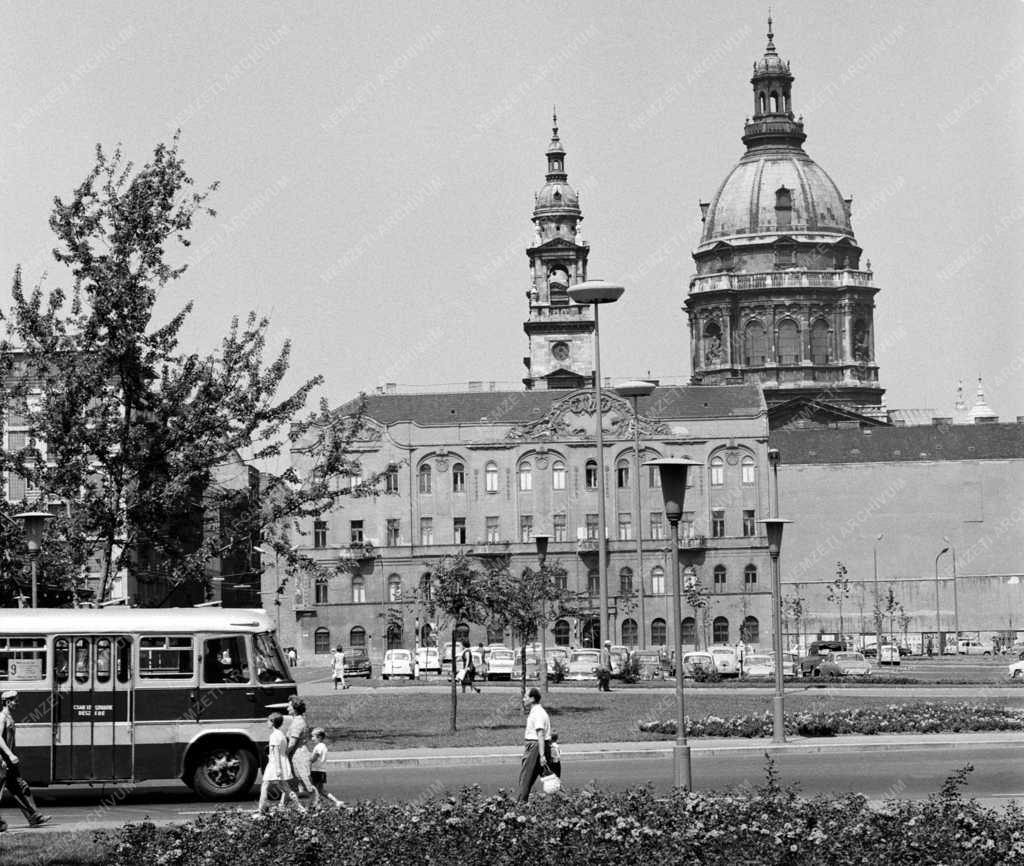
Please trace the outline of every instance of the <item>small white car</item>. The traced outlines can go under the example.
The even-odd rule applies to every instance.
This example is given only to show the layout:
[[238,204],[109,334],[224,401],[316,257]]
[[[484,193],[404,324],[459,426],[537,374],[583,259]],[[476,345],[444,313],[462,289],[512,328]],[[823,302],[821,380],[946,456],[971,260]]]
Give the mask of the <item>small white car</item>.
[[419,647],[416,653],[417,668],[420,673],[429,672],[440,673],[441,669],[441,663],[440,656],[436,647]]
[[770,679],[774,677],[775,664],[773,655],[766,653],[748,653],[744,655],[742,675],[744,679]]
[[959,654],[964,655],[975,655],[992,656],[994,647],[992,643],[988,641],[982,641],[971,639],[961,639],[959,642]]
[[740,669],[738,654],[734,647],[724,645],[712,645],[708,650],[713,657],[715,666],[719,674],[724,677],[739,677]]
[[599,650],[588,649],[573,651],[569,656],[569,671],[565,679],[577,681],[598,679],[596,672],[600,662],[601,654]]
[[512,650],[504,648],[490,650],[487,659],[486,680],[498,679],[512,679],[515,667],[516,655]]
[[392,677],[404,677],[413,678],[413,659],[412,654],[409,650],[401,649],[393,649],[385,651],[381,675],[383,680],[387,680]]

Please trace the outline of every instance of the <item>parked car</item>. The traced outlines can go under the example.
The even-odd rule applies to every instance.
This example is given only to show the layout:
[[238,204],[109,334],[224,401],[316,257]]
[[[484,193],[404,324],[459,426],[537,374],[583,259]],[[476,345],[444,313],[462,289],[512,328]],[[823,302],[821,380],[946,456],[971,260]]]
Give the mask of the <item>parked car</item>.
[[487,667],[485,675],[486,680],[506,679],[511,680],[514,676],[516,656],[512,649],[503,648],[499,649],[495,648],[489,652]]
[[683,654],[682,659],[682,664],[683,676],[693,678],[698,675],[698,671],[701,671],[705,676],[717,670],[714,657],[709,651],[692,651]]
[[612,646],[610,649],[610,669],[612,678],[621,678],[629,657],[629,649],[624,646]]
[[381,674],[383,680],[387,680],[391,677],[404,677],[413,678],[413,657],[411,651],[403,649],[394,649],[385,651]]
[[1013,663],[1009,665],[1008,674],[1009,678],[1017,682],[1024,682],[1024,659]]
[[663,652],[656,650],[639,650],[636,654],[638,662],[639,674],[642,680],[662,679],[672,675],[673,671],[670,659]]
[[802,657],[799,661],[800,675],[805,677],[813,675],[816,668],[832,653],[848,650],[844,641],[829,641],[815,641],[810,644],[807,656]]
[[419,647],[416,652],[416,659],[418,672],[423,673],[428,672],[441,673],[441,662],[440,655],[436,647]]
[[561,662],[563,666],[568,667],[570,653],[568,649],[564,647],[553,647],[546,650],[546,657],[547,671],[549,675],[554,675],[555,671],[556,660]]
[[783,651],[783,672],[784,676],[799,676],[799,658],[797,654],[792,652]]
[[587,649],[583,650],[576,650],[570,653],[569,662],[569,670],[566,679],[575,681],[590,680],[596,680],[597,676],[596,672],[600,662],[600,651],[595,649]]
[[738,677],[740,673],[740,669],[739,660],[737,652],[733,647],[725,645],[712,645],[708,650],[713,657],[716,669],[721,676],[726,677]]
[[775,661],[773,655],[766,653],[753,653],[747,652],[744,657],[742,672],[743,679],[773,679],[775,674]]
[[363,677],[370,678],[372,675],[372,668],[369,656],[365,650],[361,649],[351,649],[344,653],[344,673],[346,677]]
[[862,653],[854,651],[839,651],[831,653],[817,665],[812,676],[819,677],[862,676],[870,675],[871,666]]
[[994,650],[994,646],[991,641],[983,641],[972,639],[961,639],[959,642],[959,654],[964,655],[974,655],[991,656]]

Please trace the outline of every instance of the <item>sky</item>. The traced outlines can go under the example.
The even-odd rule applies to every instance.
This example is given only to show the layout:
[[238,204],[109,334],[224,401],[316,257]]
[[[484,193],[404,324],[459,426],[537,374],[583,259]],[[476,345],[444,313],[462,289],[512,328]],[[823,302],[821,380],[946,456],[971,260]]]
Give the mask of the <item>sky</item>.
[[[592,277],[624,283],[627,293],[601,316],[602,373],[617,380],[648,376],[679,384],[689,377],[688,327],[682,308],[701,226],[698,212],[742,154],[741,131],[752,106],[749,72],[765,46],[767,4],[750,2],[432,3],[8,2],[0,13],[5,48],[0,59],[0,280],[22,265],[26,283],[69,284],[52,258],[48,216],[55,196],[67,197],[92,166],[96,143],[141,163],[180,127],[180,150],[197,184],[221,183],[210,201],[219,214],[196,221],[187,274],[164,292],[157,312],[165,318],[192,299],[196,308],[182,336],[188,350],[214,351],[234,317],[254,310],[271,318],[270,344],[292,343],[291,385],[320,374],[331,405],[392,381],[402,389],[441,390],[476,380],[522,388],[533,195],[542,185],[555,105],[571,183],[580,191]],[[853,226],[877,284],[876,351],[888,408],[931,408],[950,416],[961,378],[971,405],[980,374],[990,406],[1006,421],[1024,414],[1024,87],[1024,3],[999,0],[977,5],[949,2],[782,2],[773,3],[775,44],[795,76],[792,106],[805,121],[806,150],[853,201]]]

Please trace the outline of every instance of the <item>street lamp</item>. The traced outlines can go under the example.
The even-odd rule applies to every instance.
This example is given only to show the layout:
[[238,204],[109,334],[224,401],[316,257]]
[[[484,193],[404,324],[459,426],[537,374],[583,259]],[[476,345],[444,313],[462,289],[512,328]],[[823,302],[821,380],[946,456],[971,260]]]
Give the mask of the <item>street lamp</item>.
[[13,515],[17,519],[22,519],[30,560],[31,588],[31,608],[38,608],[38,593],[37,589],[38,577],[38,560],[40,556],[42,537],[46,520],[51,519],[55,516],[48,511],[26,511]]
[[775,448],[770,448],[767,453],[768,462],[772,470],[772,491],[770,511],[770,517],[777,517],[779,513],[779,498],[778,467],[781,461],[781,456],[779,450]]
[[955,546],[948,537],[943,536],[943,540],[947,543],[951,551],[952,563],[953,596],[954,612],[954,629],[956,645],[956,654],[960,655],[959,645],[960,635],[959,628],[958,598],[957,577],[956,552]]
[[775,661],[775,693],[773,699],[773,742],[785,743],[784,711],[783,654],[781,583],[779,558],[784,526],[792,521],[776,517],[760,521],[765,527],[771,564],[773,621],[773,638]]
[[659,470],[665,513],[671,528],[672,582],[673,612],[672,616],[675,662],[677,712],[677,735],[673,749],[674,785],[688,790],[692,789],[690,749],[687,743],[684,699],[681,630],[681,602],[679,548],[679,523],[683,514],[688,469],[702,466],[702,464],[686,459],[674,458],[662,458],[645,462],[644,466],[655,466]]
[[940,656],[944,654],[943,650],[944,648],[941,633],[940,603],[940,593],[938,569],[938,562],[942,555],[949,552],[949,547],[945,547],[935,556],[935,584],[936,606],[936,640]]
[[608,598],[607,585],[605,493],[603,451],[603,428],[601,400],[601,382],[599,336],[599,308],[601,304],[616,302],[624,292],[624,287],[599,280],[590,280],[571,287],[566,291],[572,300],[581,305],[593,305],[594,313],[594,379],[598,497],[598,563],[600,603],[599,624],[600,633],[599,644],[608,637]]
[[640,649],[646,649],[645,581],[643,567],[641,498],[640,483],[640,433],[638,407],[638,398],[649,396],[655,389],[655,383],[639,380],[624,383],[615,388],[618,395],[632,399],[634,414],[634,438],[635,492],[634,497],[636,548],[636,571],[639,581]]
[[876,538],[873,549],[874,611],[874,615],[876,630],[876,660],[879,665],[881,664],[881,626],[882,628],[878,576],[877,553],[878,543],[884,538],[884,533],[879,533]]
[[[548,686],[546,663],[546,619],[542,608],[540,635],[541,648],[540,663],[540,674],[542,687],[547,694]],[[539,567],[542,577],[544,576],[545,566],[550,537],[545,534],[535,534],[533,537],[539,562]],[[541,603],[542,605],[548,600],[542,597]]]

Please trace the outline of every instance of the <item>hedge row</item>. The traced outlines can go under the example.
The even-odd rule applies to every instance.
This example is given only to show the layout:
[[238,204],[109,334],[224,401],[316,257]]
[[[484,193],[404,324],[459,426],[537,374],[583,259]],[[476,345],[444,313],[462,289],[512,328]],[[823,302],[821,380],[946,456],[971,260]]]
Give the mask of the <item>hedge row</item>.
[[241,862],[257,866],[347,866],[444,864],[448,866],[601,866],[605,864],[681,863],[736,866],[762,864],[851,866],[855,864],[1008,864],[1024,862],[1024,812],[1015,806],[993,811],[959,795],[969,766],[950,779],[939,793],[922,802],[893,800],[873,809],[860,794],[802,799],[792,789],[780,787],[770,762],[767,782],[761,788],[723,793],[677,791],[661,797],[644,787],[617,794],[588,789],[576,793],[534,797],[529,804],[516,804],[506,793],[485,797],[476,789],[467,789],[454,796],[405,804],[365,802],[335,810],[322,809],[303,817],[285,809],[255,819],[251,813],[223,812],[179,826],[134,825],[97,837],[108,846],[110,866],[219,866]]
[[[1024,730],[1024,709],[1011,708],[993,703],[968,703],[936,704],[918,703],[831,710],[826,709],[785,715],[786,733],[804,736],[831,736],[843,734],[922,733]],[[697,719],[686,718],[687,736],[767,738],[772,735],[773,717],[770,711],[763,713],[726,718],[710,715]],[[639,722],[641,732],[675,735],[677,723],[673,720]]]

